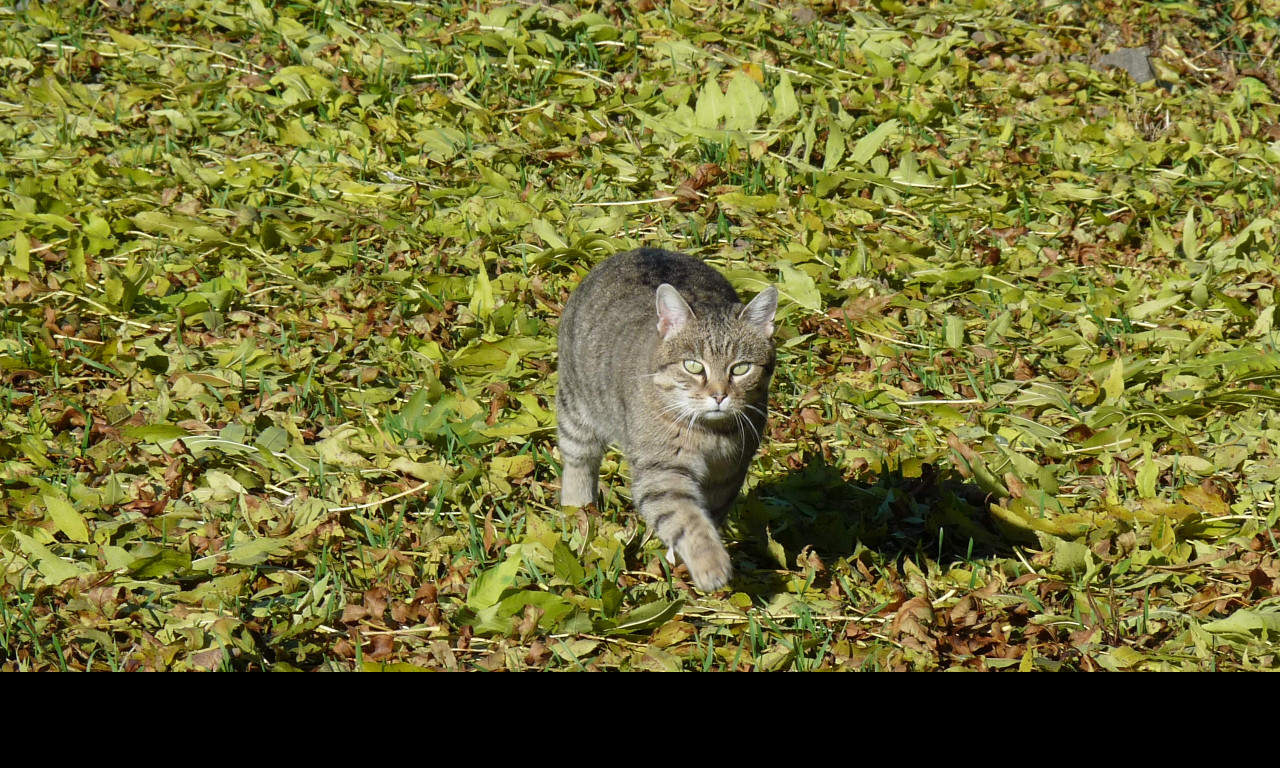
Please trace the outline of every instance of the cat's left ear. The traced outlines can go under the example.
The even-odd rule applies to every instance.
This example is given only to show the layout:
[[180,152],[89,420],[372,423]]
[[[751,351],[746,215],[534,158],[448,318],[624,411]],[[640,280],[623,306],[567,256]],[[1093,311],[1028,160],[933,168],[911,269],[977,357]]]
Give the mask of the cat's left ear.
[[772,336],[775,328],[774,319],[777,308],[778,292],[774,286],[769,286],[752,300],[740,313],[740,318],[762,329],[767,336]]

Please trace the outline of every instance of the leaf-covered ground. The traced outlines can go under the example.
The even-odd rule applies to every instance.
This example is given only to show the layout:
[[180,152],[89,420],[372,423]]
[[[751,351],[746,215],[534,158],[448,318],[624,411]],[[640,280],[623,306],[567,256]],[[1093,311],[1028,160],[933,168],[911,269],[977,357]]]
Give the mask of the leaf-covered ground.
[[[1280,365],[1276,321],[1280,93],[1277,2],[735,2],[642,0],[571,3],[103,1],[0,6],[0,669],[1251,669],[1280,667],[1280,567],[1275,482],[1280,475]],[[699,595],[630,511],[625,460],[611,455],[600,509],[558,509],[553,407],[556,321],[572,286],[602,257],[643,244],[686,250],[720,267],[746,296],[773,282],[783,291],[771,432],[726,531],[737,574],[729,590]],[[1100,61],[1120,48],[1148,49],[1156,80],[1140,83]]]

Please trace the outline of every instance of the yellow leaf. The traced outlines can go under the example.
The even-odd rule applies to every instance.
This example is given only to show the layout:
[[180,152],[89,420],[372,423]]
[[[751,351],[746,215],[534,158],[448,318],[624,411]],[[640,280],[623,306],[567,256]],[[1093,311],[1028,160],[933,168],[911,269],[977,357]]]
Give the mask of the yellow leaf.
[[1220,498],[1208,492],[1200,486],[1188,486],[1180,489],[1180,495],[1190,504],[1200,509],[1208,516],[1220,516],[1228,514],[1230,510],[1229,506]]
[[1143,460],[1136,474],[1136,486],[1141,499],[1154,499],[1157,494],[1156,486],[1160,470],[1153,457],[1152,444],[1148,441],[1143,443]]
[[525,515],[525,530],[521,542],[542,544],[549,550],[553,549],[560,540],[560,536],[550,524],[534,513],[530,512]]
[[1161,515],[1179,522],[1194,517],[1199,520],[1199,512],[1195,507],[1185,504],[1172,504],[1166,501],[1157,499],[1147,499],[1142,502],[1143,510],[1153,515]]
[[491,467],[494,472],[507,479],[512,479],[524,477],[532,473],[535,467],[535,463],[533,457],[527,453],[509,457],[496,457],[492,460]]
[[420,480],[434,483],[445,482],[449,480],[451,476],[447,467],[439,462],[415,462],[405,457],[400,457],[391,462],[388,469],[415,477]]
[[9,258],[9,263],[24,275],[30,270],[30,261],[29,257],[30,247],[30,241],[27,235],[21,231],[17,231],[14,236],[14,248],[11,252]]
[[783,570],[788,570],[788,564],[784,547],[772,538],[771,533],[767,528],[766,533],[767,544],[766,548],[771,557],[776,561]]
[[487,319],[495,309],[496,304],[491,282],[487,274],[486,268],[482,264],[476,273],[476,281],[469,308],[473,314],[482,319]]
[[1125,388],[1124,381],[1124,367],[1122,358],[1117,357],[1111,367],[1110,371],[1103,384],[1103,389],[1106,395],[1105,399],[1107,403],[1112,403],[1118,400],[1123,394]]
[[131,52],[154,52],[154,48],[148,43],[124,32],[109,27],[107,31],[109,35],[120,50]]

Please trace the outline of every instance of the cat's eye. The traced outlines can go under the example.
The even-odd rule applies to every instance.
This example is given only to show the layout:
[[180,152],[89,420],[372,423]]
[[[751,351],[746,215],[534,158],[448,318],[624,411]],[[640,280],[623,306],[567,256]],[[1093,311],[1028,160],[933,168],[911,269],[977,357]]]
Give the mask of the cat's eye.
[[748,373],[751,367],[751,363],[741,362],[734,365],[730,370],[731,374],[734,376],[742,376]]
[[704,370],[704,366],[700,361],[690,359],[684,361],[683,364],[684,369],[691,374],[698,375],[702,374]]

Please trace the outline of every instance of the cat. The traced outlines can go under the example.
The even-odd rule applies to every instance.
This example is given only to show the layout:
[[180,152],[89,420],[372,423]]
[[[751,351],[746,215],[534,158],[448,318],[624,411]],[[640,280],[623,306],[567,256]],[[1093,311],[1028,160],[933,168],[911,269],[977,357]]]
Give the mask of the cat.
[[773,336],[778,292],[770,285],[744,307],[731,284],[713,268],[693,257],[660,249],[642,248],[610,257],[590,272],[566,302],[558,330],[559,380],[556,394],[558,441],[562,464],[561,504],[582,507],[596,500],[602,457],[608,444],[619,445],[631,465],[633,502],[650,527],[686,565],[695,587],[707,593],[727,584],[732,564],[717,531],[736,499],[765,428],[768,391],[776,360]]

